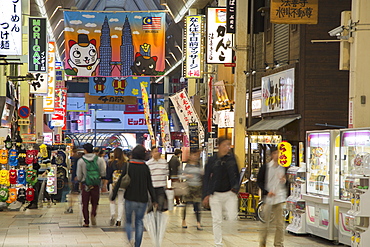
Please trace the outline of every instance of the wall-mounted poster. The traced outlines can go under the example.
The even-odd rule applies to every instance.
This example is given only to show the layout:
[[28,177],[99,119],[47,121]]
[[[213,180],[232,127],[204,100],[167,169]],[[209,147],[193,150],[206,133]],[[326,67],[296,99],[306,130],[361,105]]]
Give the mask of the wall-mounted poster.
[[64,11],[65,35],[65,47],[66,53],[65,71],[67,75],[88,77],[93,76],[117,77],[134,76],[158,76],[163,75],[165,67],[165,20],[166,16],[164,12],[90,12]]

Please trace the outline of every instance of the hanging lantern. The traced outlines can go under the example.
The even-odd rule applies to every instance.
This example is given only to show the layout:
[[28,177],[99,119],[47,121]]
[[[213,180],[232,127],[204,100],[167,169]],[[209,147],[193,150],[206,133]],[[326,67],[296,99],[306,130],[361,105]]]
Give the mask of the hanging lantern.
[[285,141],[278,143],[278,152],[279,150],[278,163],[279,165],[284,167],[288,167],[291,165],[292,159],[292,148],[291,144]]

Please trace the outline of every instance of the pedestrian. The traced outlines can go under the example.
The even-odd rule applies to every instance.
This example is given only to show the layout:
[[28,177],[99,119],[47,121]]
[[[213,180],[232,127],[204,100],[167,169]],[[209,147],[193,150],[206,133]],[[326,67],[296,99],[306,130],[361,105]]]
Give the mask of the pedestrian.
[[265,222],[260,233],[260,247],[265,247],[267,238],[270,221],[271,213],[273,213],[276,226],[274,242],[274,246],[279,247],[284,246],[284,229],[283,206],[285,202],[287,194],[286,185],[286,168],[279,166],[278,161],[278,151],[276,147],[273,146],[270,148],[271,160],[269,163],[262,165],[259,171],[257,178],[257,183],[261,190],[264,197],[264,213],[266,217]]
[[[108,163],[106,171],[106,176],[105,185],[106,187],[108,183],[110,197],[113,192],[114,185],[118,180],[121,174],[124,167],[128,161],[127,157],[123,153],[121,148],[117,147],[113,152],[113,159]],[[119,189],[116,196],[115,200],[110,201],[110,213],[111,217],[110,220],[110,224],[112,227],[115,223],[116,226],[121,226],[122,219],[124,210],[124,189]],[[116,213],[116,201],[118,205],[117,210],[117,218],[115,217]]]
[[89,212],[88,208],[89,202],[90,200],[92,205],[91,215],[91,219],[92,225],[96,225],[96,213],[100,195],[100,188],[101,179],[105,178],[106,172],[106,166],[104,160],[93,153],[93,146],[90,142],[83,145],[85,154],[78,160],[77,167],[77,179],[81,182],[82,200],[82,209],[84,218],[84,222],[83,227],[89,227]]
[[71,154],[70,159],[71,166],[69,178],[69,183],[71,188],[70,193],[68,196],[68,203],[69,207],[68,208],[64,213],[73,213],[73,202],[77,200],[76,196],[80,193],[79,188],[79,183],[77,179],[77,164],[78,160],[82,157],[82,153],[78,152],[78,148],[74,147]]
[[164,211],[168,209],[168,204],[166,205],[167,198],[166,196],[165,189],[167,186],[167,178],[169,174],[168,164],[167,163],[165,159],[161,158],[161,153],[160,153],[158,148],[154,146],[153,148],[152,146],[151,153],[152,157],[148,162],[147,160],[147,164],[150,170],[152,182],[158,203],[158,210],[160,211]]
[[205,172],[203,186],[203,204],[206,208],[210,208],[212,217],[214,238],[216,246],[222,246],[222,222],[225,215],[228,221],[237,220],[238,210],[238,202],[237,195],[239,188],[239,175],[238,168],[235,157],[230,151],[231,143],[230,139],[221,136],[218,140],[218,153],[209,159],[205,167]]
[[[143,233],[143,219],[147,206],[149,200],[148,195],[148,191],[151,197],[151,200],[154,206],[157,206],[157,199],[154,190],[151,177],[150,171],[148,167],[145,163],[146,152],[145,148],[141,145],[137,145],[132,151],[131,156],[128,167],[128,174],[131,179],[129,187],[126,190],[124,195],[125,201],[125,208],[126,222],[125,226],[128,240],[132,245],[131,237],[132,233],[132,216],[135,212],[135,237],[134,246],[138,247],[141,245]],[[126,175],[127,166],[125,166],[122,172]]]
[[182,178],[185,179],[188,185],[188,194],[184,198],[186,204],[183,211],[183,215],[182,228],[187,228],[186,219],[186,210],[188,204],[193,204],[193,208],[196,216],[197,224],[197,230],[203,230],[200,223],[200,205],[202,194],[202,182],[203,170],[200,165],[200,149],[191,149],[190,152],[189,159],[182,173]]
[[[182,153],[181,149],[175,149],[174,154],[168,163],[170,179],[171,179],[171,182],[179,182],[178,174],[180,169],[181,162],[180,161],[180,157]],[[179,205],[180,203],[180,197],[175,195],[176,205]]]

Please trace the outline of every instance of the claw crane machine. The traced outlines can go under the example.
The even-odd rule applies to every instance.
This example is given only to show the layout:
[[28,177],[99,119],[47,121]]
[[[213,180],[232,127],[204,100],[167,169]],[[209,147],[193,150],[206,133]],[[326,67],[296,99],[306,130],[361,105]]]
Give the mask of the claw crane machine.
[[339,191],[339,185],[335,183],[336,178],[335,173],[335,164],[339,162],[339,130],[324,130],[322,131],[308,131],[306,134],[306,162],[307,166],[306,185],[306,194],[302,194],[302,199],[306,201],[306,232],[329,240],[337,240],[338,233],[335,228],[334,208],[333,203],[335,196],[335,191]]
[[370,246],[370,231],[369,227],[370,211],[370,194],[369,190],[370,162],[370,128],[365,129],[345,129],[341,130],[340,176],[340,197],[338,201],[342,201],[342,204],[346,203],[348,205],[339,207],[340,218],[343,218],[344,223],[342,229],[339,226],[339,242],[356,247],[366,247]]

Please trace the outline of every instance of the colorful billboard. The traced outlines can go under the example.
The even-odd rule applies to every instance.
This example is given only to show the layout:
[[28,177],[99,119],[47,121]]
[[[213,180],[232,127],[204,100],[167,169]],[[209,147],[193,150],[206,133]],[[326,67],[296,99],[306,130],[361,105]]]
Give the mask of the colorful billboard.
[[49,42],[48,61],[48,85],[47,96],[44,96],[43,103],[43,109],[45,114],[50,114],[54,113],[55,103],[55,80],[56,82],[55,73],[55,60],[56,54],[55,56],[56,50],[56,46],[55,42]]
[[65,35],[65,51],[66,56],[65,71],[67,75],[76,76],[92,77],[96,76],[113,77],[140,76],[158,76],[163,75],[165,67],[165,18],[166,16],[164,12],[90,12],[64,11]]

